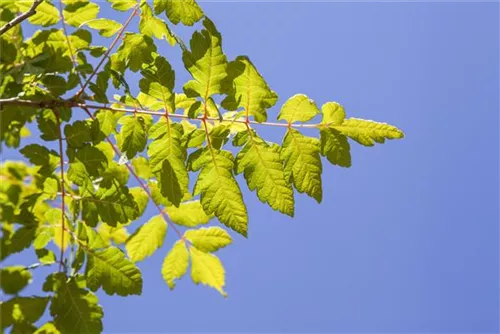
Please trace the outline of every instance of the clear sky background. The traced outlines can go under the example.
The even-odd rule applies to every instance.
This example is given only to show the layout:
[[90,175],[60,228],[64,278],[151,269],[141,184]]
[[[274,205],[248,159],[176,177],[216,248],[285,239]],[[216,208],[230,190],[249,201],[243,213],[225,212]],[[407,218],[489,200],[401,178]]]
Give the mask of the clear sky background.
[[[144,278],[143,296],[137,297],[111,297],[98,293],[105,312],[104,324],[106,333],[143,332],[382,332],[498,332],[499,325],[499,3],[310,3],[306,2],[222,3],[201,1],[201,5],[223,35],[223,47],[230,60],[241,54],[248,55],[281,99],[268,113],[274,120],[282,103],[293,94],[306,93],[320,105],[328,101],[337,101],[345,106],[347,115],[387,122],[405,130],[406,139],[366,148],[352,143],[353,168],[344,169],[325,163],[323,176],[324,198],[321,206],[310,198],[296,194],[296,217],[292,219],[277,213],[259,202],[255,194],[244,190],[250,221],[248,241],[235,235],[234,244],[218,253],[226,268],[228,299],[224,299],[214,290],[193,284],[188,276],[182,279],[174,291],[170,291],[159,273],[163,259],[174,240],[174,233],[169,233],[165,246],[151,258],[139,264]],[[180,62],[180,51],[163,42],[160,49],[176,68],[177,92],[189,77]],[[261,134],[270,141],[281,142],[283,131],[260,127]],[[111,11],[102,3],[101,17],[110,16],[117,20],[124,16]],[[29,292],[35,292],[41,283],[36,280]],[[12,257],[7,263],[23,261],[21,257]],[[150,206],[145,217],[157,214]],[[6,151],[4,157],[14,158],[13,151]],[[186,39],[185,29],[176,30]]]

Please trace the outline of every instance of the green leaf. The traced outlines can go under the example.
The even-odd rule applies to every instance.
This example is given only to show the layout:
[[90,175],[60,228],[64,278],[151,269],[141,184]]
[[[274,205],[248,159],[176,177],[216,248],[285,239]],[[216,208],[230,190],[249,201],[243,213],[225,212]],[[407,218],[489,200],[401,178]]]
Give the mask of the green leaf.
[[66,141],[71,147],[77,148],[82,147],[86,142],[90,142],[92,140],[91,133],[91,124],[86,121],[78,120],[71,124],[67,124],[64,128],[64,132]]
[[287,100],[282,107],[278,116],[278,120],[285,120],[290,123],[298,121],[302,122],[306,122],[310,120],[320,112],[314,101],[310,99],[304,94],[296,94]]
[[53,111],[48,109],[46,109],[36,115],[38,127],[41,133],[40,137],[44,140],[49,141],[57,140],[59,136],[57,121],[56,117]]
[[402,131],[395,127],[386,123],[380,123],[372,121],[355,118],[350,118],[343,121],[343,123],[339,125],[333,125],[333,128],[337,130],[344,135],[365,146],[373,146],[374,142],[379,143],[384,143],[386,139],[399,139],[404,137],[404,133]]
[[175,74],[171,66],[165,58],[161,56],[157,56],[152,64],[143,66],[141,73],[144,77],[139,81],[139,85],[142,92],[162,101],[164,109],[171,113],[175,112],[175,96],[173,92],[175,78]]
[[247,213],[240,189],[236,181],[232,172],[234,165],[234,158],[230,152],[206,148],[201,151],[200,156],[192,164],[193,171],[200,171],[194,190],[195,195],[201,194],[200,200],[204,210],[208,214],[214,214],[225,225],[246,237],[248,220]]
[[178,207],[172,206],[168,206],[166,210],[171,220],[176,224],[188,227],[194,227],[200,225],[205,224],[209,222],[212,216],[207,215],[204,210],[199,200],[195,200],[182,203]]
[[219,258],[212,254],[202,252],[194,247],[190,247],[191,265],[191,277],[194,283],[206,285],[216,289],[218,291],[225,297],[227,297],[227,293],[223,290],[225,283],[225,273],[224,268]]
[[47,166],[47,168],[51,170],[55,169],[59,162],[59,155],[56,151],[50,150],[43,146],[36,144],[31,144],[26,146],[19,151],[33,164],[39,166]]
[[95,114],[95,118],[92,125],[92,136],[95,142],[99,142],[103,140],[108,136],[115,132],[116,127],[117,123],[117,119],[113,111],[107,110],[100,110]]
[[342,135],[339,131],[331,128],[321,128],[320,132],[321,154],[326,157],[330,163],[343,167],[350,167],[351,165],[350,145],[348,141],[346,136]]
[[107,0],[112,4],[112,8],[119,11],[127,11],[132,8],[137,4],[137,1],[135,0]]
[[238,154],[236,158],[236,163],[235,170],[238,175],[243,172],[248,186],[251,191],[257,190],[257,195],[262,202],[266,202],[274,209],[293,217],[294,213],[294,201],[293,190],[289,182],[286,181],[282,163],[280,156],[280,147],[275,144],[269,145],[264,142],[258,137],[254,138],[252,138]]
[[120,130],[120,135],[121,141],[119,141],[119,148],[121,152],[125,153],[129,159],[132,159],[136,154],[141,152],[145,149],[147,141],[147,125],[144,117],[135,115],[128,115],[120,118],[119,122],[122,126]]
[[189,254],[184,241],[179,239],[174,245],[165,258],[162,267],[162,275],[164,279],[167,283],[170,289],[173,289],[175,286],[175,280],[181,278],[186,272],[188,267],[189,259]]
[[[53,25],[59,22],[59,13],[57,9],[54,5],[47,1],[43,1],[36,9],[36,13],[28,18],[28,20],[31,24],[38,25],[45,27]],[[35,0],[31,0],[27,1],[16,1],[16,4],[21,12],[27,12],[31,7],[34,1]]]
[[109,189],[100,188],[96,195],[96,198],[83,198],[84,200],[93,201],[97,208],[97,210],[102,221],[107,224],[114,227],[118,223],[124,224],[137,218],[138,216],[138,206],[134,198],[127,187],[121,186],[114,186]]
[[[177,176],[177,171],[186,169],[185,168],[184,164],[178,160],[172,159],[172,163],[167,159],[165,159],[162,164],[161,173],[158,174],[158,182],[162,195],[168,198],[175,206],[179,205],[182,199],[184,193],[181,187],[180,181]],[[175,165],[171,164],[175,163]]]
[[32,276],[30,271],[26,267],[22,266],[11,266],[9,267],[3,267],[0,271],[0,286],[4,293],[9,294],[16,294],[25,288],[32,280]]
[[294,185],[297,190],[301,193],[305,193],[314,198],[319,204],[322,199],[322,184],[321,180],[322,166],[320,155],[320,148],[319,141],[315,138],[307,137],[303,135],[298,131],[294,129],[289,129],[284,138],[281,153],[281,157],[284,162],[284,167],[285,179]]
[[67,91],[67,87],[68,85],[63,77],[56,75],[47,74],[41,80],[43,84],[54,96],[58,96],[62,95]]
[[88,21],[96,18],[99,11],[99,6],[94,3],[86,1],[78,1],[74,2],[71,2],[66,5],[63,11],[64,18],[67,24],[72,26],[77,27]]
[[230,235],[223,229],[219,227],[209,227],[207,228],[202,228],[195,230],[189,230],[184,233],[184,237],[190,241],[197,249],[203,252],[214,252],[232,243],[232,239]]
[[1,329],[6,328],[12,325],[26,323],[34,323],[42,316],[49,300],[49,297],[15,297],[6,301],[5,301],[0,304],[0,319]]
[[[76,154],[76,160],[82,163],[85,169],[88,173],[90,175],[97,178],[101,176],[108,167],[108,159],[104,152],[98,148],[94,146],[90,146],[86,145],[79,149]],[[70,168],[72,167],[70,163]]]
[[165,22],[159,18],[156,17],[152,14],[151,9],[147,3],[143,2],[141,5],[141,18],[139,24],[139,31],[143,34],[147,35],[150,37],[154,37],[160,40],[165,39],[173,46],[177,43],[169,28]]
[[68,282],[64,274],[59,273],[54,279],[54,287],[55,293],[50,306],[50,313],[54,319],[54,323],[57,329],[62,333],[85,334],[101,333],[103,328],[102,324],[103,312],[102,308],[98,303],[97,297],[91,292],[85,289],[79,287],[74,277],[70,278]]
[[[123,41],[113,58],[119,63],[123,63],[123,67],[129,67],[134,73],[141,69],[143,64],[148,64],[153,60],[152,55],[156,50],[156,47],[151,37],[141,34],[127,32],[124,36]],[[113,65],[111,69],[115,69]],[[123,72],[122,70],[117,72]]]
[[134,295],[140,295],[142,291],[142,278],[141,273],[137,267],[129,260],[125,258],[125,254],[118,248],[113,246],[105,249],[87,249],[88,260],[85,273],[87,278],[87,284],[90,290],[95,291],[102,287],[105,292],[109,295],[117,294],[121,296]]
[[167,224],[162,215],[161,214],[153,217],[146,223],[143,225],[127,240],[126,245],[127,254],[133,262],[141,261],[150,256],[158,249],[162,246],[167,230]]
[[104,18],[98,18],[100,19],[95,19],[85,22],[84,25],[85,25],[92,29],[98,30],[98,32],[101,36],[106,37],[111,37],[117,33],[122,27],[122,24],[113,20]]
[[221,81],[226,75],[227,60],[222,50],[221,41],[221,35],[216,29],[213,23],[206,17],[203,22],[205,29],[200,32],[196,31],[193,35],[190,42],[191,51],[185,50],[182,57],[185,67],[190,72],[194,79],[187,82],[184,86],[184,92],[189,97],[201,96],[206,101],[211,95],[222,93],[221,86]]
[[221,125],[216,126],[211,129],[209,134],[211,145],[214,148],[219,150],[227,142],[229,138],[230,130],[228,126],[224,124],[219,124]]
[[236,110],[240,107],[244,109],[247,114],[254,116],[259,123],[267,120],[267,114],[266,110],[272,107],[276,102],[278,97],[276,93],[271,90],[262,76],[255,67],[248,57],[244,56],[240,56],[228,64],[227,69],[227,76],[222,82],[222,89],[227,95],[221,104],[226,110]]
[[168,198],[175,206],[179,205],[183,195],[187,191],[189,184],[189,177],[186,169],[184,163],[186,152],[185,148],[181,145],[182,129],[181,125],[177,123],[171,124],[169,119],[163,118],[151,128],[150,137],[154,139],[148,148],[148,155],[150,158],[150,166],[152,171],[157,177],[160,190],[163,196]]
[[194,0],[185,0],[181,1],[171,0],[154,0],[154,5],[155,13],[158,14],[165,10],[167,16],[172,23],[177,24],[181,22],[185,25],[190,26],[199,21],[203,16],[203,11]]

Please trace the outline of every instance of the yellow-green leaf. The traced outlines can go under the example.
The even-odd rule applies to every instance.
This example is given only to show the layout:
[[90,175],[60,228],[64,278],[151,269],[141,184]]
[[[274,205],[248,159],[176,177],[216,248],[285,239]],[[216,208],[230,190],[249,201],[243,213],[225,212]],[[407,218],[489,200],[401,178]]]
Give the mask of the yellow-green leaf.
[[199,21],[203,16],[203,11],[194,0],[154,0],[154,7],[157,14],[164,10],[166,11],[166,15],[172,23],[177,24],[181,22],[185,25],[191,26],[195,23]]
[[290,183],[286,181],[282,161],[280,157],[280,149],[278,145],[274,144],[269,145],[257,137],[252,138],[238,154],[236,158],[236,165],[235,170],[238,175],[243,172],[248,186],[251,191],[257,190],[257,195],[262,202],[266,202],[274,209],[293,217],[294,213],[294,201],[293,190]]
[[120,132],[119,150],[126,154],[129,159],[132,159],[137,153],[141,152],[145,149],[147,141],[147,126],[146,122],[142,116],[136,116],[128,115],[121,118],[119,122],[122,126]]
[[112,4],[112,8],[119,11],[127,11],[137,5],[137,0],[107,0]]
[[175,78],[175,74],[169,62],[163,56],[156,56],[156,57],[153,63],[143,66],[141,73],[144,77],[139,81],[140,91],[159,100],[163,103],[162,107],[170,113],[175,112],[175,96],[173,92]]
[[276,93],[271,90],[262,76],[255,67],[248,57],[244,56],[240,56],[228,64],[227,69],[227,77],[222,80],[222,89],[228,96],[220,103],[226,110],[236,110],[241,107],[248,115],[253,116],[259,122],[267,121],[267,114],[266,110],[272,107],[276,102],[278,97]]
[[141,18],[139,24],[139,29],[141,33],[149,36],[154,37],[160,40],[165,39],[173,46],[176,44],[176,41],[170,30],[168,26],[164,21],[157,17],[153,15],[152,11],[146,1],[141,4]]
[[194,188],[194,195],[201,194],[200,200],[204,210],[208,214],[214,214],[225,225],[246,237],[247,236],[248,220],[247,212],[238,183],[236,181],[232,172],[234,165],[234,160],[233,156],[230,152],[216,149],[204,148],[201,152],[200,156],[193,162],[191,167],[195,171],[201,170]]
[[321,123],[323,124],[330,125],[341,125],[344,121],[345,117],[345,113],[344,109],[341,105],[336,102],[328,102],[322,105],[322,119]]
[[297,190],[301,193],[305,193],[314,198],[319,204],[322,199],[322,184],[321,180],[322,166],[320,155],[320,147],[318,139],[304,136],[298,131],[294,129],[289,129],[284,138],[281,153],[281,157],[284,161],[284,168],[285,178],[294,185]]
[[85,22],[84,25],[86,25],[92,29],[98,30],[98,32],[101,36],[106,37],[110,37],[114,35],[122,28],[121,24],[111,19],[99,18],[100,19],[95,19]]
[[98,231],[99,234],[103,240],[105,242],[109,244],[109,241],[113,241],[117,244],[124,244],[129,237],[129,234],[127,230],[124,226],[118,225],[116,227],[112,227],[107,224],[100,224]]
[[215,227],[202,228],[195,230],[189,230],[184,233],[184,237],[188,240],[199,250],[205,252],[214,252],[232,243],[232,239],[228,232],[223,229],[219,227],[213,226]]
[[193,35],[190,41],[190,51],[185,50],[182,57],[185,67],[193,75],[193,80],[188,81],[184,86],[184,91],[188,97],[199,96],[206,100],[212,95],[221,93],[221,81],[226,75],[227,60],[222,50],[221,41],[221,35],[216,29],[213,23],[206,17],[203,22],[204,28],[201,32],[196,31]]
[[99,11],[99,6],[93,2],[83,1],[78,1],[67,4],[64,8],[63,13],[66,23],[72,26],[77,27],[88,21],[96,18]]
[[223,289],[225,284],[225,270],[219,258],[212,254],[206,253],[199,250],[194,247],[190,247],[191,267],[191,278],[195,284],[201,284],[209,286],[217,290],[225,297],[228,295],[226,293]]
[[182,126],[177,123],[172,123],[167,118],[163,118],[150,128],[150,138],[154,139],[148,148],[148,154],[150,158],[150,166],[153,173],[157,176],[159,188],[162,195],[176,206],[178,206],[185,192],[187,192],[189,185],[189,177],[184,162],[186,154],[186,148],[182,146],[181,142],[182,132]]
[[[45,27],[53,25],[59,22],[60,18],[59,16],[59,12],[55,6],[51,3],[47,1],[43,1],[36,9],[36,13],[28,18],[29,22],[35,25],[40,25]],[[31,7],[34,1],[35,0],[31,0],[27,1],[16,1],[16,4],[21,12],[27,12]]]
[[167,212],[172,221],[177,224],[188,227],[193,227],[204,224],[208,223],[212,216],[207,215],[204,210],[199,200],[195,200],[182,203],[178,207],[172,206],[168,206],[166,209]]
[[285,120],[290,123],[298,121],[302,122],[306,122],[310,120],[320,112],[314,101],[309,98],[303,94],[296,94],[287,100],[282,107],[278,116],[278,120]]
[[189,259],[189,254],[184,241],[179,239],[174,245],[165,258],[163,263],[161,272],[164,279],[168,285],[171,290],[175,287],[175,280],[180,279],[186,272],[188,267]]
[[356,118],[348,118],[350,119],[345,119],[343,123],[339,125],[334,125],[333,128],[352,139],[365,146],[373,146],[375,142],[378,143],[384,143],[386,139],[399,139],[404,137],[404,133],[394,126],[385,123],[381,123],[369,120],[365,120]]
[[159,248],[162,246],[164,241],[167,230],[167,224],[162,216],[163,215],[156,215],[138,229],[126,242],[126,246],[127,253],[131,260],[135,262],[141,261],[150,256]]
[[[63,222],[62,217],[62,211],[58,208],[51,208],[44,214],[45,218],[49,224],[51,224],[53,228],[53,241],[55,245],[61,249],[65,250],[68,246],[70,244],[70,240],[71,236],[62,226]],[[64,224],[67,229],[70,225],[65,216]]]

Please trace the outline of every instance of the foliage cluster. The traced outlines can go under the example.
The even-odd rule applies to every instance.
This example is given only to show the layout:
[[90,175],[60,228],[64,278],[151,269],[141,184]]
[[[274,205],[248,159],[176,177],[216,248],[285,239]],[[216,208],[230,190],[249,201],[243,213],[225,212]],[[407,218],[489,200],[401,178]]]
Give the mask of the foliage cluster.
[[[99,289],[110,295],[141,295],[143,280],[136,263],[149,257],[163,245],[168,230],[179,237],[166,254],[161,273],[170,288],[189,271],[192,281],[215,289],[225,296],[225,270],[216,252],[232,243],[232,237],[226,228],[246,237],[248,232],[248,213],[236,175],[243,174],[247,186],[263,203],[284,214],[294,217],[295,192],[308,194],[318,202],[322,201],[322,165],[324,161],[342,167],[351,166],[350,140],[368,146],[404,136],[395,126],[356,118],[347,118],[343,107],[335,102],[326,102],[320,107],[304,93],[291,96],[279,109],[278,122],[268,122],[268,110],[277,104],[278,96],[270,87],[248,56],[240,56],[229,62],[223,51],[221,33],[194,0],[155,0],[151,3],[133,0],[108,0],[114,10],[130,14],[124,24],[99,15],[99,2],[87,0],[0,1],[0,138],[3,146],[18,148],[29,164],[19,161],[5,161],[0,168],[1,260],[21,251],[34,252],[38,260],[36,264],[4,267],[0,273],[2,292],[13,297],[1,303],[1,328],[24,333],[97,333],[103,330],[103,311],[95,294]],[[183,92],[174,92],[175,71],[160,51],[168,44],[182,49],[182,62],[192,78],[183,85]],[[21,296],[21,292],[32,280],[32,274],[39,266],[51,266],[55,269],[43,282],[43,292],[36,296]],[[260,137],[257,130],[260,125],[285,130],[282,143],[272,143]],[[129,235],[129,225],[141,217],[150,202],[158,213]],[[178,24],[195,27],[188,46],[171,29]],[[23,138],[30,135],[28,124],[36,125],[40,134],[39,142],[21,146]],[[21,23],[28,24],[43,27],[30,36],[24,36]],[[97,45],[91,41],[97,34],[110,39],[110,46]],[[48,309],[53,320],[38,327],[34,325]],[[126,81],[130,71],[141,77],[136,88]],[[317,130],[317,137],[306,136],[300,131],[305,128]],[[133,22],[138,22],[138,32],[127,31]],[[222,225],[202,226],[215,219]],[[109,93],[113,89],[122,93],[111,97]]]

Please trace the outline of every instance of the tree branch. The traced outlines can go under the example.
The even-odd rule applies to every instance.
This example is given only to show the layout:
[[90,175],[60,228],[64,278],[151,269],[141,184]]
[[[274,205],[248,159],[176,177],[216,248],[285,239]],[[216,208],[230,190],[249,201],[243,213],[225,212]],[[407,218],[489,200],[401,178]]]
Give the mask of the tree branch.
[[[8,99],[0,99],[0,110],[3,105],[22,105],[43,108],[52,108],[60,106],[85,108],[89,109],[98,110],[98,109],[135,114],[145,114],[155,116],[165,116],[165,112],[142,109],[118,108],[110,107],[105,104],[100,105],[94,104],[88,104],[70,100],[51,100],[41,101],[21,100],[18,98],[10,98]],[[253,120],[237,119],[223,119],[222,122],[230,122],[246,124],[291,128],[315,128],[326,127],[330,125],[330,123],[316,123],[306,124],[270,122],[258,122]],[[188,119],[198,121],[220,121],[220,119],[215,117],[201,117],[191,118],[186,115],[181,114],[169,113],[168,118]]]
[[12,28],[36,13],[36,8],[44,1],[42,0],[35,0],[30,9],[26,12],[18,16],[0,28],[0,36],[2,35]]

